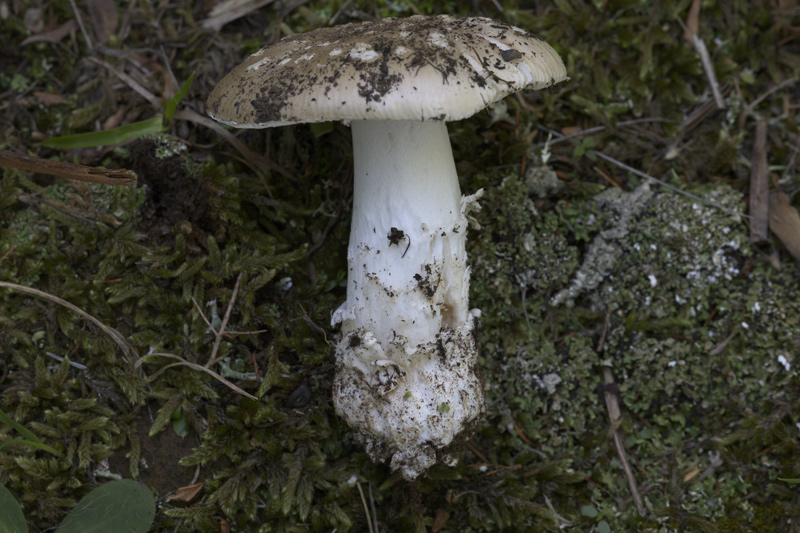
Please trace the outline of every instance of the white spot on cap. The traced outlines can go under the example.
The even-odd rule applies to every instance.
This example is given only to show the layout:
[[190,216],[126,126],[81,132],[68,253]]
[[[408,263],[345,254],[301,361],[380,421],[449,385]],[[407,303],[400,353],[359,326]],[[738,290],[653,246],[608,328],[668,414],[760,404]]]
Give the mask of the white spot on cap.
[[247,67],[247,70],[257,70],[263,66],[271,61],[271,58],[267,57],[266,57]]
[[395,50],[395,55],[399,57],[400,58],[402,58],[409,53],[409,49],[403,46],[398,46]]
[[357,43],[349,53],[350,57],[364,61],[371,61],[375,59],[379,56],[377,52],[369,45],[365,43]]
[[495,39],[487,37],[487,40],[496,46],[502,51],[504,51],[510,49],[510,46]]
[[448,43],[446,38],[443,34],[436,32],[432,32],[427,39],[430,44],[444,48],[448,48]]
[[341,54],[343,49],[337,48],[329,52],[329,55],[332,56],[336,56]]

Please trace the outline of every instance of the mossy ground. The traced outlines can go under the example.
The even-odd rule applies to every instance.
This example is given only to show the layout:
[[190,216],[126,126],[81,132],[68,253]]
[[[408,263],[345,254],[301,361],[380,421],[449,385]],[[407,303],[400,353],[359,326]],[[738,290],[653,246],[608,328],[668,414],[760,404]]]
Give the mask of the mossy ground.
[[[88,54],[81,32],[66,33],[58,42],[18,42],[75,18],[68,3],[0,2],[0,148],[28,150],[49,157],[138,170],[140,187],[75,184],[4,168],[0,189],[0,281],[32,287],[70,302],[121,333],[137,352],[127,354],[92,322],[52,301],[0,287],[0,408],[64,454],[62,459],[16,445],[0,450],[0,480],[19,498],[33,531],[54,526],[108,472],[143,480],[160,500],[155,531],[221,531],[225,521],[236,531],[368,531],[360,488],[382,531],[657,531],[797,531],[800,512],[797,488],[777,478],[800,478],[800,291],[796,266],[777,241],[752,247],[744,217],[754,120],[769,120],[769,159],[775,180],[790,194],[797,189],[799,14],[792,2],[704,1],[699,33],[709,48],[729,108],[692,123],[683,120],[711,98],[699,56],[683,36],[690,0],[515,2],[309,2],[290,10],[274,3],[213,33],[198,24],[208,14],[205,5],[115,2],[121,26],[106,48]],[[472,265],[471,304],[483,310],[480,344],[490,412],[479,434],[457,468],[435,468],[428,477],[410,485],[369,460],[331,409],[333,311],[343,299],[352,179],[349,132],[342,124],[242,132],[238,138],[273,162],[262,180],[213,131],[178,119],[167,137],[137,140],[113,150],[88,149],[66,153],[36,147],[41,138],[96,129],[118,111],[124,124],[160,111],[88,56],[93,55],[134,74],[156,95],[198,73],[183,106],[203,114],[205,96],[227,69],[277,35],[379,16],[406,16],[417,12],[487,15],[536,32],[558,48],[572,81],[449,125],[464,192],[487,189],[469,247]],[[625,447],[646,510],[639,516],[615,449],[604,398],[608,392],[619,398]],[[248,400],[207,375],[159,352],[204,365],[216,338],[202,314],[219,329],[239,283],[214,370],[261,400]],[[559,179],[542,187],[540,160],[549,128],[569,132],[599,126],[604,130],[549,145],[548,167]],[[596,158],[595,149],[700,197],[686,198]],[[168,493],[196,479],[204,490],[188,504],[167,499]],[[78,4],[91,33],[88,4]],[[12,437],[10,428],[0,427],[0,442]],[[603,382],[603,368],[610,369],[615,383]]]

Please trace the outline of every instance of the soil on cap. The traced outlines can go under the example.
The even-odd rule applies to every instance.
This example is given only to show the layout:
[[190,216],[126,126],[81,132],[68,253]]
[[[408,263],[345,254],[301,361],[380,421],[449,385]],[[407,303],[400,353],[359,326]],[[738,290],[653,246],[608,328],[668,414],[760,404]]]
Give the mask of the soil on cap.
[[[242,125],[269,125],[273,123],[315,122],[313,107],[326,107],[329,115],[335,114],[330,108],[343,107],[352,99],[363,100],[368,112],[379,105],[409,77],[416,79],[423,68],[430,67],[437,73],[420,82],[429,84],[440,76],[441,86],[467,84],[472,88],[485,88],[488,78],[485,72],[481,75],[465,56],[465,50],[487,69],[504,69],[504,64],[520,60],[526,54],[515,49],[501,50],[486,38],[488,29],[493,40],[510,43],[542,39],[512,26],[485,19],[447,16],[431,17],[423,16],[338,26],[290,36],[254,54],[225,77],[209,98],[209,109],[214,118]],[[331,103],[329,94],[344,83],[352,90],[338,93],[349,95]],[[322,120],[354,118],[347,116],[325,116]],[[449,119],[446,114],[426,119]]]

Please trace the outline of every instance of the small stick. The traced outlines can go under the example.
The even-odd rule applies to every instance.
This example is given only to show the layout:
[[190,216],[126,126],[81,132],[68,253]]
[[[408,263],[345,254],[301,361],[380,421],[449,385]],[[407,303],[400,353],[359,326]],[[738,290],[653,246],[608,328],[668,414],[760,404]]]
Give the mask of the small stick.
[[136,180],[136,175],[131,171],[123,169],[116,170],[85,166],[62,161],[57,161],[25,155],[7,150],[0,150],[0,166],[8,167],[76,180],[88,182],[112,185],[121,185],[130,183]]
[[[612,438],[627,480],[638,513],[642,518],[646,514],[636,480],[627,458],[622,437],[622,433],[619,427],[621,419],[621,414],[617,397],[614,393],[604,390],[604,396],[610,421],[613,432]],[[610,367],[603,366],[602,371],[603,383],[606,388],[614,384],[614,379]]]
[[70,0],[70,4],[73,12],[83,35],[85,39],[87,48],[91,52],[93,49],[93,45],[92,40],[90,36],[83,23],[80,11],[78,9],[75,0]]
[[696,35],[692,35],[692,43],[700,56],[703,67],[705,73],[712,91],[717,108],[721,110],[726,108],[724,100],[722,97],[718,82],[715,74],[714,67],[707,49],[703,41]]
[[593,153],[609,162],[642,178],[651,180],[665,188],[692,199],[702,203],[716,208],[724,212],[734,216],[740,216],[744,218],[750,218],[750,215],[743,214],[727,208],[719,204],[685,191],[666,182],[628,165],[599,151],[593,150]]
[[[628,482],[631,493],[638,512],[642,518],[646,515],[635,477],[628,461],[624,445],[621,431],[619,427],[621,420],[621,412],[616,394],[610,391],[610,387],[614,385],[614,380],[611,368],[607,366],[602,366],[602,372],[603,384],[605,389],[603,393],[611,426],[613,441]],[[604,324],[597,350],[598,354],[603,349],[610,319],[610,314],[606,314]]]
[[159,108],[161,107],[161,102],[160,98],[156,96],[125,72],[118,69],[104,60],[93,57],[88,57],[89,60],[108,70],[116,76],[130,88],[138,94],[150,102],[154,107]]
[[108,326],[82,309],[69,302],[58,297],[40,290],[33,288],[13,283],[0,281],[0,286],[49,300],[70,310],[86,318],[107,334],[119,346],[126,356],[129,363],[138,366],[137,361],[139,357],[135,347],[132,346],[124,336],[115,329]]
[[205,365],[205,368],[209,368],[216,360],[216,356],[222,339],[236,299],[242,274],[240,273],[236,281],[228,307],[219,330],[217,333],[214,345],[209,359]]
[[378,525],[377,512],[376,513],[374,498],[372,492],[371,485],[371,481],[368,484],[368,492],[370,500],[370,505],[372,512],[373,524],[375,533],[379,533]]
[[[70,360],[69,365],[80,370],[88,370],[88,367],[79,363]],[[45,352],[46,355],[60,362],[63,362],[64,358],[53,353],[49,352]]]
[[361,499],[364,510],[366,516],[369,533],[375,533],[368,505],[367,504],[362,487],[361,488],[361,483],[356,483],[357,487],[360,494]]
[[704,41],[698,37],[700,23],[699,20],[700,16],[701,4],[701,0],[693,0],[685,25],[679,18],[679,21],[684,28],[684,36],[694,47],[700,56],[701,62],[705,73],[712,91],[717,108],[721,110],[727,108],[722,97],[716,77],[714,67]]

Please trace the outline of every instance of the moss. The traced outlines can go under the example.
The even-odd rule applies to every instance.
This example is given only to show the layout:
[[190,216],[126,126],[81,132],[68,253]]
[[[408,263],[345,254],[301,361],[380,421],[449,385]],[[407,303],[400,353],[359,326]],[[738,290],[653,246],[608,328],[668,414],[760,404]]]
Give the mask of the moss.
[[[472,304],[483,311],[479,340],[490,408],[485,422],[458,467],[438,469],[411,486],[369,460],[331,409],[330,313],[344,298],[351,167],[348,129],[339,124],[318,136],[305,126],[238,133],[240,140],[272,162],[261,181],[207,130],[180,119],[171,134],[111,151],[48,152],[30,140],[96,128],[122,105],[141,117],[158,112],[95,63],[87,62],[81,36],[17,47],[9,40],[26,38],[25,2],[9,4],[9,16],[0,20],[0,87],[6,96],[2,148],[23,146],[46,157],[137,168],[143,188],[79,185],[6,169],[0,182],[0,280],[38,288],[79,306],[133,342],[142,359],[134,368],[104,332],[58,304],[0,288],[0,406],[65,454],[59,459],[13,445],[0,451],[0,478],[22,501],[33,528],[49,528],[94,484],[93,472],[103,467],[138,478],[162,496],[198,475],[204,490],[190,503],[163,500],[155,530],[217,531],[221,528],[270,531],[364,531],[367,527],[359,486],[375,509],[381,530],[426,531],[446,513],[445,531],[589,530],[605,520],[613,530],[784,531],[799,519],[796,491],[777,478],[797,478],[800,323],[797,276],[792,268],[772,269],[748,243],[746,223],[727,212],[741,210],[748,172],[750,126],[754,115],[770,119],[770,165],[791,186],[797,127],[792,92],[774,86],[799,74],[790,20],[777,4],[704,1],[700,24],[722,86],[733,86],[726,112],[685,121],[707,98],[708,84],[698,57],[683,35],[689,2],[560,1],[535,7],[513,1],[475,4],[421,0],[412,2],[311,2],[286,14],[272,3],[207,39],[195,23],[207,15],[202,5],[132,10],[122,49],[164,50],[177,79],[198,75],[183,104],[201,111],[208,90],[234,63],[277,35],[374,17],[468,11],[513,23],[552,41],[566,60],[572,80],[552,90],[505,100],[505,106],[449,126],[464,192],[487,189],[471,236]],[[231,302],[237,278],[240,284],[217,355],[235,371],[225,375],[260,400],[242,398],[208,375],[157,353],[170,353],[196,365],[205,365],[217,338],[200,313],[217,329]],[[612,444],[603,393],[616,393],[624,414],[619,428],[647,510],[639,518]],[[653,187],[641,195],[639,179],[593,156],[596,149],[724,207],[727,211]],[[531,176],[550,128],[549,180],[538,187]],[[170,76],[147,58],[147,89],[159,96]],[[65,2],[47,12],[48,23],[63,24],[75,16]],[[597,126],[606,129],[559,143],[558,133]],[[172,414],[181,411],[189,435],[174,434]],[[126,71],[143,56],[123,61],[109,53],[105,60]],[[65,102],[46,106],[36,93],[64,95]],[[46,351],[85,365],[86,371],[57,362]],[[602,366],[610,367],[616,384],[602,385]],[[165,490],[156,478],[158,469],[169,478]],[[11,437],[10,428],[1,427],[0,442]],[[168,43],[157,28],[172,27]],[[751,112],[744,105],[765,96]]]

